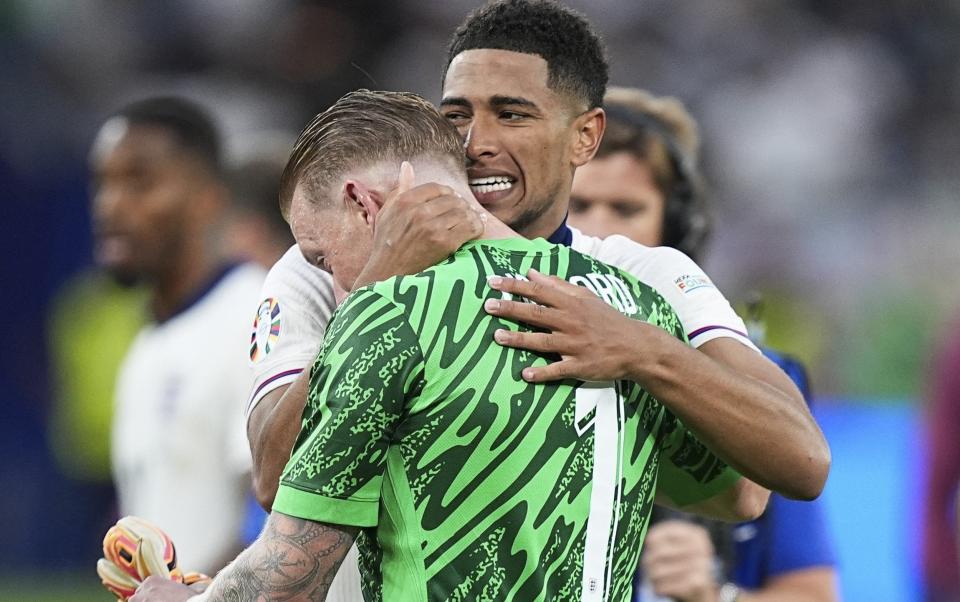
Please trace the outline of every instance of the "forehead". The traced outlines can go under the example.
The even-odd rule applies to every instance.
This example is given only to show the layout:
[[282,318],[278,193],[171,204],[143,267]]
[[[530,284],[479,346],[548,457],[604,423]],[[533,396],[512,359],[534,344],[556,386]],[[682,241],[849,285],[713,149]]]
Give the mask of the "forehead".
[[458,54],[451,62],[445,77],[443,95],[444,99],[451,98],[465,98],[474,101],[497,95],[535,99],[541,102],[548,101],[559,102],[559,95],[548,86],[549,72],[547,61],[538,55],[495,49],[472,49]]
[[659,194],[650,166],[627,151],[619,151],[600,158],[595,158],[585,165],[577,169],[574,178],[574,192],[580,197],[587,200],[612,198],[623,199],[646,197],[652,194]]

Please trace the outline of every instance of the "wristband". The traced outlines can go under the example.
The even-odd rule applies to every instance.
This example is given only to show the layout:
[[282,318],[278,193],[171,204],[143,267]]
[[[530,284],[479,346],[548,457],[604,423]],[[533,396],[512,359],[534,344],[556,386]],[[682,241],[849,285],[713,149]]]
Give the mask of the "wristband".
[[718,602],[738,602],[740,595],[740,589],[735,583],[727,582],[720,588]]

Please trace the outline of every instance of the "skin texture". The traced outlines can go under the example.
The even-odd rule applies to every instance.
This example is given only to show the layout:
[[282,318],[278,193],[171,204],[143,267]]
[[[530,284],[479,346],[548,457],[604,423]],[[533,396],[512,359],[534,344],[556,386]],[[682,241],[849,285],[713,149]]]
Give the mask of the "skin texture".
[[300,422],[308,391],[310,370],[306,368],[292,384],[278,387],[263,397],[249,417],[247,427],[248,441],[250,445],[253,461],[252,477],[254,494],[259,505],[266,511],[270,512],[278,487],[279,479],[286,460],[276,462],[275,459],[288,458],[300,429]]
[[454,58],[446,74],[440,110],[465,138],[468,179],[502,175],[514,181],[509,191],[476,195],[482,205],[526,238],[547,237],[558,227],[566,212],[566,202],[556,202],[565,198],[569,191],[575,169],[592,158],[601,139],[605,120],[601,109],[587,110],[586,106],[549,88],[547,62],[539,56],[502,50],[468,50]]
[[663,195],[657,187],[650,168],[632,154],[622,151],[600,158],[596,158],[578,169],[574,177],[569,212],[569,224],[589,235],[604,238],[616,234],[620,234],[646,246],[661,246],[665,200]]
[[225,207],[225,188],[215,177],[204,169],[196,158],[181,149],[168,131],[160,127],[140,125],[129,126],[119,117],[104,124],[91,153],[91,169],[93,177],[93,198],[92,207],[96,261],[121,282],[145,281],[151,287],[154,315],[160,319],[166,318],[188,297],[211,277],[219,262],[213,243],[212,227],[221,217]]
[[[201,596],[201,600],[213,602],[226,601],[236,602],[250,600],[323,601],[338,569],[358,533],[353,529],[300,519],[275,512],[269,517],[264,531],[256,541],[233,562],[217,574],[213,582]],[[187,600],[194,592],[187,587],[157,578],[148,578],[131,599],[132,602]]]

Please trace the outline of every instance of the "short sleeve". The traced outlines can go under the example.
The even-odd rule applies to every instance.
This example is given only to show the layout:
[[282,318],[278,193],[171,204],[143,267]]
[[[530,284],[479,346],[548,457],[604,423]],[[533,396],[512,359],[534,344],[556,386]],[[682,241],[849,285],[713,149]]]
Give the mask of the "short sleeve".
[[711,340],[723,337],[733,338],[759,352],[748,336],[745,324],[725,297],[699,265],[679,250],[668,247],[646,247],[623,236],[615,235],[601,240],[575,232],[574,248],[627,272],[642,282],[652,287],[665,298],[676,311],[692,346],[698,347]]
[[714,454],[672,414],[667,413],[665,417],[666,423],[658,479],[658,490],[666,494],[673,502],[681,507],[703,501],[720,493],[735,484],[742,476]]
[[291,384],[315,358],[331,315],[336,306],[331,275],[307,263],[296,247],[292,247],[271,269],[264,282],[254,314],[249,342],[250,369],[253,375],[253,385],[248,395],[245,414],[248,420],[253,410],[263,397],[278,387]]
[[292,456],[284,470],[273,508],[285,514],[316,521],[361,527],[377,525],[381,486],[394,433],[410,402],[415,401],[423,387],[424,363],[418,340],[400,307],[369,288],[352,294],[336,313],[314,366],[301,431]]

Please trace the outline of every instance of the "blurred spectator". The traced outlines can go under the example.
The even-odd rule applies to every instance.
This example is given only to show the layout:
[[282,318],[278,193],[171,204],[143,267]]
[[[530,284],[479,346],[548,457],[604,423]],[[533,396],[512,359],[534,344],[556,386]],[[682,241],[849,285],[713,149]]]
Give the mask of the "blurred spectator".
[[242,410],[250,379],[242,350],[249,337],[247,309],[255,300],[265,274],[258,265],[226,265],[217,246],[217,230],[222,226],[229,200],[222,174],[219,135],[210,117],[199,106],[179,98],[163,97],[134,102],[117,112],[102,126],[93,148],[95,254],[98,262],[121,283],[142,282],[148,292],[152,321],[140,331],[124,361],[117,385],[112,454],[121,514],[138,515],[166,529],[176,543],[183,567],[215,573],[239,548],[250,459],[244,435]]
[[279,145],[274,149],[265,147],[263,152],[241,161],[230,169],[228,179],[232,201],[232,209],[224,238],[226,255],[241,261],[251,261],[268,270],[295,243],[290,230],[279,209],[279,188],[280,178],[293,144],[292,140],[289,145]]
[[[604,102],[609,124],[596,158],[576,172],[570,209],[570,224],[594,236],[624,235],[649,246],[670,245],[698,260],[711,227],[697,167],[699,142],[696,124],[677,99],[657,98],[639,89],[610,88]],[[733,527],[697,520],[697,524],[677,512],[660,512],[647,532],[642,559],[644,580],[634,593],[638,602],[666,599],[684,602],[727,602],[794,597],[827,602],[837,599],[835,562],[819,502],[795,502],[774,494],[762,518]],[[792,377],[809,403],[809,387],[802,366],[773,352],[764,352]],[[727,583],[716,570],[718,565],[727,567]]]
[[934,364],[928,419],[929,470],[927,487],[924,538],[924,566],[927,600],[931,602],[955,602],[960,600],[960,570],[957,547],[960,543],[960,425],[960,322],[955,322],[948,332],[948,337]]

